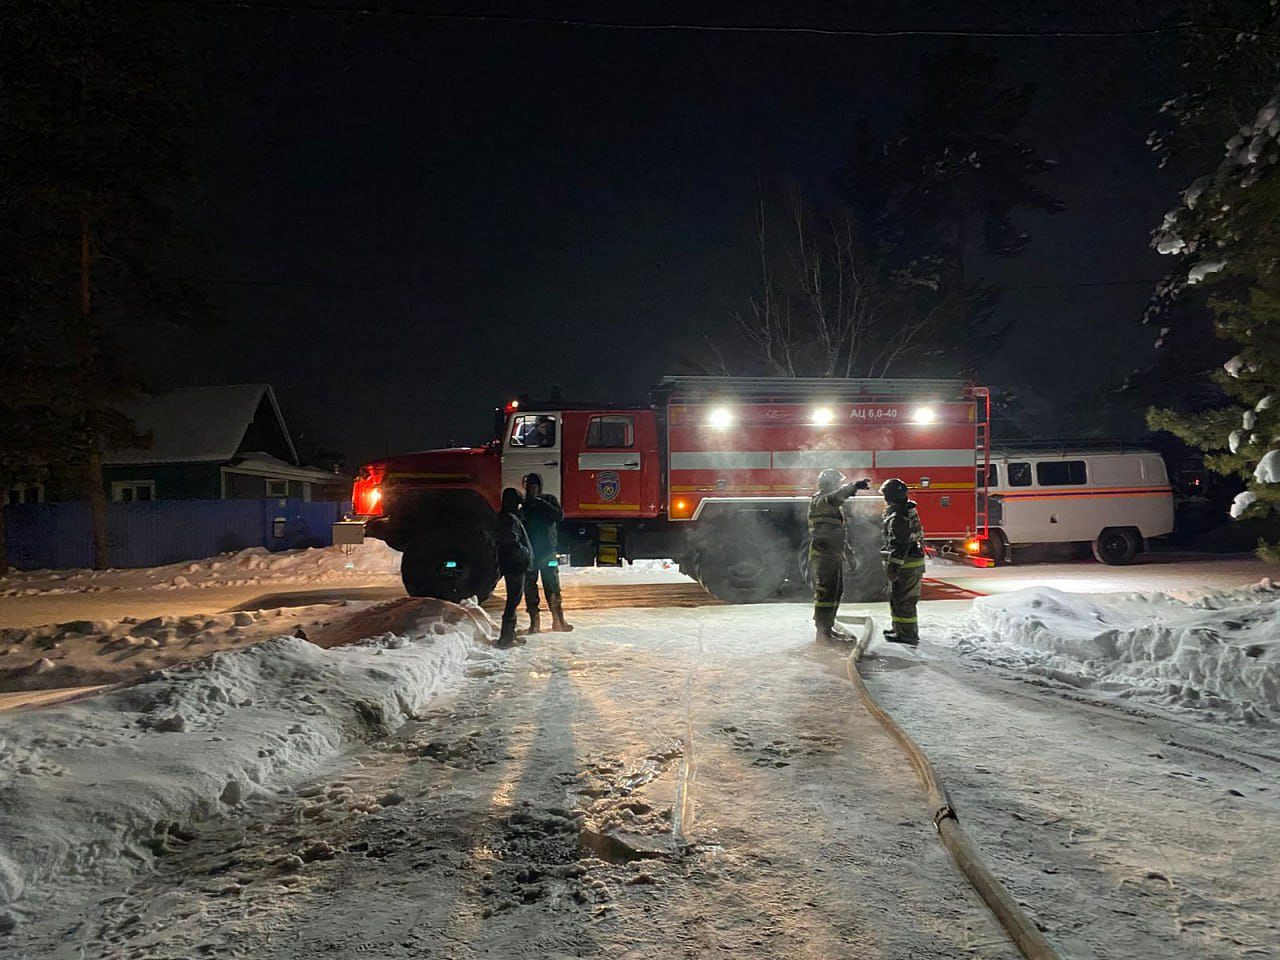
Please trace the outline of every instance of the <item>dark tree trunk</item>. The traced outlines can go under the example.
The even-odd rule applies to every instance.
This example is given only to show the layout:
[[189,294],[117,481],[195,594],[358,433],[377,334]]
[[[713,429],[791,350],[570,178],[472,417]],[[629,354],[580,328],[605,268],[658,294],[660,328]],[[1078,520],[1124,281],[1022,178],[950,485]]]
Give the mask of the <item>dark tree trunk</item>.
[[102,452],[95,448],[89,454],[86,478],[86,493],[89,500],[93,531],[93,569],[103,570],[109,566],[107,510],[107,503],[102,474]]
[[[5,520],[6,504],[0,499],[0,577],[6,576],[9,571],[9,565],[7,551],[7,534]],[[0,494],[5,493],[1,489]]]
[[[89,501],[93,532],[93,567],[99,571],[109,566],[106,497],[103,483],[101,439],[97,426],[90,390],[85,390],[85,396],[89,450],[86,466],[85,491]],[[87,339],[92,302],[91,295],[91,251],[89,217],[87,211],[81,209],[80,277],[80,313]],[[91,362],[86,341],[86,363]]]

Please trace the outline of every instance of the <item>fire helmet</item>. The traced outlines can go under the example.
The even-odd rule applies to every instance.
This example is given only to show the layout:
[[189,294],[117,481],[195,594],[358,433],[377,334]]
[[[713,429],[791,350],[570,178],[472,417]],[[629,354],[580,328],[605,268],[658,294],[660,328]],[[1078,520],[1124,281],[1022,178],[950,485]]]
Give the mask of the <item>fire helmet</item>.
[[879,489],[887,503],[902,503],[907,501],[908,497],[908,487],[905,482],[897,478],[890,478],[883,483]]
[[829,494],[834,492],[840,488],[845,482],[845,478],[839,470],[834,468],[827,468],[820,472],[818,479],[818,491],[822,494]]

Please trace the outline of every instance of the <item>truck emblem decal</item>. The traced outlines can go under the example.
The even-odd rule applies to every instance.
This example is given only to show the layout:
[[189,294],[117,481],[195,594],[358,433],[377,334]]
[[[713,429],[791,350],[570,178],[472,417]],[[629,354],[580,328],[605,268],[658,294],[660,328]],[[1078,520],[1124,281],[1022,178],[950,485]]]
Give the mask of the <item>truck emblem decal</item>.
[[620,479],[618,473],[611,471],[600,472],[597,481],[597,491],[601,500],[605,502],[613,502],[620,494]]

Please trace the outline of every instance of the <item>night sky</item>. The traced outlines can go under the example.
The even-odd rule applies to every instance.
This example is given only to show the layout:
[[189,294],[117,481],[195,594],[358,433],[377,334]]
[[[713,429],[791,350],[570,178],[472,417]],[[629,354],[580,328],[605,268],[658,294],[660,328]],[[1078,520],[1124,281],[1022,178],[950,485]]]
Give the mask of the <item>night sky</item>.
[[[1009,83],[1033,80],[1040,86],[1025,137],[1061,165],[1043,184],[1068,205],[1063,214],[1022,218],[1034,241],[1022,257],[984,267],[1008,287],[999,314],[1016,325],[1005,347],[980,372],[986,383],[1017,391],[1043,418],[1047,436],[1091,426],[1078,415],[1131,368],[1149,363],[1155,332],[1137,322],[1164,264],[1148,247],[1148,236],[1187,179],[1186,171],[1159,171],[1144,139],[1174,88],[1169,35],[1141,33],[1168,22],[1163,4],[1130,3],[721,4],[403,4],[371,13],[332,12],[340,3],[179,4],[198,121],[197,185],[184,193],[178,213],[204,239],[205,250],[182,269],[210,298],[223,322],[145,352],[141,365],[155,389],[194,383],[270,381],[301,444],[342,450],[352,466],[367,457],[487,438],[492,408],[510,396],[560,385],[566,396],[627,401],[701,351],[702,337],[733,337],[731,318],[757,284],[751,207],[759,185],[825,190],[860,116],[893,117],[902,109],[921,56],[951,41],[931,34],[874,37],[779,31],[661,30],[433,17],[428,12],[638,23],[722,24],[961,32],[1139,31],[1124,37],[971,38],[973,47],[998,54]],[[1138,429],[1140,422],[1098,414],[1098,430]]]

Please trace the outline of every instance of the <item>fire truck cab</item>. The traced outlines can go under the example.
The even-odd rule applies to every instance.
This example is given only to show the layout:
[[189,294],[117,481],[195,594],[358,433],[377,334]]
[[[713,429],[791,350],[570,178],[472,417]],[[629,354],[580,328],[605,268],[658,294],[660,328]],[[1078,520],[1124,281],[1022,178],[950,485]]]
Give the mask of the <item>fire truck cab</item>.
[[986,537],[982,478],[986,476],[989,414],[986,389],[958,381],[673,377],[654,387],[647,404],[627,406],[514,401],[497,412],[495,437],[487,446],[409,454],[362,467],[352,495],[366,532],[403,551],[402,577],[409,594],[455,599],[488,596],[497,580],[493,535],[502,488],[521,488],[528,473],[540,474],[544,493],[557,495],[565,511],[559,545],[574,564],[615,564],[641,558],[671,558],[713,594],[732,603],[770,599],[788,581],[803,585],[807,572],[807,507],[820,470],[834,466],[851,479],[869,477],[873,489],[846,502],[849,542],[846,596],[873,599],[887,586],[879,557],[882,502],[874,488],[894,475],[909,483],[929,539],[945,548]]

